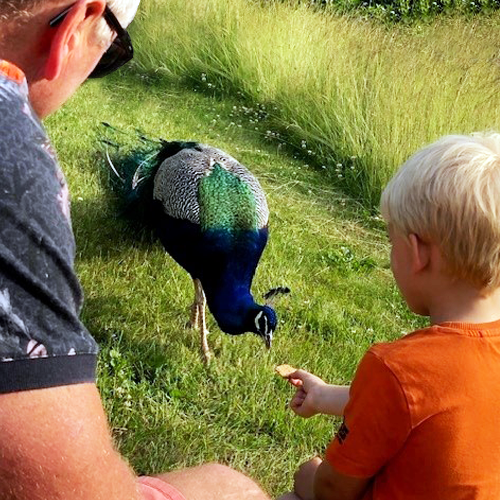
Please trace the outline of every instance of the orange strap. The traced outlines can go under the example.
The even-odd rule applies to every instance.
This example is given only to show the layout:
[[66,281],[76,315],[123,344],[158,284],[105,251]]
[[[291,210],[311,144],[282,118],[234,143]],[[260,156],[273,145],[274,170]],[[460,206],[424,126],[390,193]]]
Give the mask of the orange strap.
[[20,84],[24,81],[25,77],[24,73],[17,67],[11,63],[0,59],[0,73],[8,78],[13,81]]

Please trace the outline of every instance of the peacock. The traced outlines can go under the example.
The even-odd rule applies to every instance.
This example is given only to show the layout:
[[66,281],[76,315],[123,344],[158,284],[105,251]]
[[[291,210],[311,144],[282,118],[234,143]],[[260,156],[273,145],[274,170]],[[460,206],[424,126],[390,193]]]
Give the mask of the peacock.
[[[268,227],[269,211],[265,194],[259,182],[251,172],[230,155],[214,147],[196,142],[154,140],[141,135],[142,145],[127,154],[108,160],[120,182],[120,188],[127,212],[140,213],[154,229],[167,253],[190,274],[194,285],[194,295],[189,324],[200,331],[203,359],[208,362],[212,355],[208,346],[205,310],[207,305],[222,332],[236,336],[250,331],[262,338],[266,346],[270,349],[278,318],[271,304],[278,295],[290,292],[285,286],[276,288],[265,294],[265,305],[258,304],[250,291],[256,269],[268,239]],[[116,141],[106,140],[107,144],[117,145]]]

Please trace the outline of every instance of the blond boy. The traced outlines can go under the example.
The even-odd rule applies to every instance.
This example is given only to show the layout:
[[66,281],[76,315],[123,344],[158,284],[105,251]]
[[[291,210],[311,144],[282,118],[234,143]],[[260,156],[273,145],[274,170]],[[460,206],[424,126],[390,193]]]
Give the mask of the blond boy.
[[391,267],[399,289],[413,312],[430,318],[430,326],[395,341],[372,346],[363,358],[350,387],[326,385],[321,379],[301,370],[292,375],[291,381],[298,388],[290,406],[297,414],[307,418],[317,413],[344,415],[344,423],[326,451],[325,461],[315,458],[300,467],[295,477],[295,492],[283,496],[280,500],[461,500],[500,499],[500,240],[500,134],[445,137],[413,155],[389,183],[382,196],[381,211],[387,223],[392,246]]

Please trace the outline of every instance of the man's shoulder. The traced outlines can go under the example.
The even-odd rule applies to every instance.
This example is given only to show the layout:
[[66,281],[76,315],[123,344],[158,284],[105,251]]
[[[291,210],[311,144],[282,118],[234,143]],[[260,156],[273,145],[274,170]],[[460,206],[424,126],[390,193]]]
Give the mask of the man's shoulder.
[[24,74],[21,69],[16,66],[8,61],[0,59],[0,77],[13,82],[19,85],[22,85],[26,79]]
[[45,134],[42,124],[31,107],[27,82],[23,72],[19,68],[8,62],[0,59],[0,130],[4,139],[2,142],[6,142],[5,138],[10,138],[15,135],[17,142],[11,142],[11,146],[20,145],[34,133],[37,135]]
[[[69,207],[66,194],[67,189],[64,177],[58,165],[57,158],[42,124],[30,104],[27,84],[23,73],[14,66],[0,59],[0,184],[2,188],[2,197],[0,205],[16,207],[16,214],[33,222],[39,219],[59,219],[57,212],[50,216],[54,210],[61,208],[67,220],[69,220]],[[44,214],[41,218],[38,214]]]
[[24,105],[28,102],[28,88],[26,79],[22,71],[14,65],[4,60],[0,59],[0,121],[4,123],[9,116],[5,114],[15,113],[21,116],[26,116]]

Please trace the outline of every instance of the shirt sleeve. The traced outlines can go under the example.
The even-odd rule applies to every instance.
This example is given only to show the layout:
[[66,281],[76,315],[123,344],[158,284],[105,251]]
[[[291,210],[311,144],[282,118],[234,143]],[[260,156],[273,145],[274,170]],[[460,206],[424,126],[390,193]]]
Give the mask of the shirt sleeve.
[[27,89],[19,83],[0,77],[0,393],[4,393],[85,382],[94,382],[97,348],[96,343],[80,321],[79,316],[82,300],[81,289],[73,268],[75,246],[69,215],[69,206],[67,186],[42,125],[34,114],[27,98]]
[[396,377],[380,358],[369,350],[362,359],[351,386],[349,402],[345,409],[343,423],[326,452],[326,460],[339,472],[349,476],[369,478],[373,476],[400,450],[407,438],[410,431],[410,416],[405,395]]

